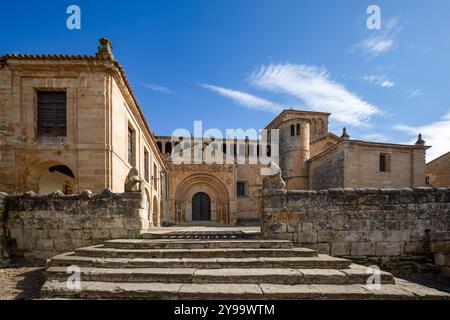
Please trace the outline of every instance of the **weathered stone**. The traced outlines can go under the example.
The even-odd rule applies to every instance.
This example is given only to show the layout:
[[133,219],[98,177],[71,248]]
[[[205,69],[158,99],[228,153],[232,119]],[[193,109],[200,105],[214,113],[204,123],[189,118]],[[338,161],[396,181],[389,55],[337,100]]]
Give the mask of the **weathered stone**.
[[303,233],[303,232],[298,234],[298,242],[304,244],[316,243],[317,241],[317,233]]
[[334,256],[349,256],[351,253],[351,243],[348,243],[342,242],[340,243],[332,243],[331,246],[331,255]]
[[376,255],[379,256],[394,256],[401,255],[404,251],[404,242],[377,242],[376,245]]
[[375,243],[351,243],[351,255],[354,256],[368,256],[375,255]]

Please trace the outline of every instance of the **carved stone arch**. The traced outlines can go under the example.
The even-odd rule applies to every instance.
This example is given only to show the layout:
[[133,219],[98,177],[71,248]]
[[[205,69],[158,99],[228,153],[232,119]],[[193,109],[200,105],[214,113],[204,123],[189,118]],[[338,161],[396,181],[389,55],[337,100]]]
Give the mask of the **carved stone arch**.
[[145,198],[146,196],[145,204],[147,212],[148,222],[149,220],[150,227],[153,226],[153,222],[152,205],[152,197],[151,199],[149,188],[146,187],[145,190]]
[[22,185],[21,192],[32,191],[39,193],[40,191],[40,181],[43,175],[49,168],[57,166],[64,166],[68,168],[74,176],[73,181],[73,193],[78,192],[78,181],[77,172],[74,170],[75,166],[71,163],[65,159],[60,159],[56,158],[55,160],[45,160],[37,159],[30,163],[24,171],[21,177]]
[[156,226],[160,226],[160,216],[159,203],[156,195],[154,196],[153,197],[152,209],[153,217],[153,225]]
[[192,199],[196,193],[202,192],[208,195],[211,201],[211,221],[226,223],[229,223],[229,195],[226,186],[217,178],[213,175],[204,173],[197,173],[185,178],[177,187],[175,195],[175,203],[176,221],[179,222],[192,221]]

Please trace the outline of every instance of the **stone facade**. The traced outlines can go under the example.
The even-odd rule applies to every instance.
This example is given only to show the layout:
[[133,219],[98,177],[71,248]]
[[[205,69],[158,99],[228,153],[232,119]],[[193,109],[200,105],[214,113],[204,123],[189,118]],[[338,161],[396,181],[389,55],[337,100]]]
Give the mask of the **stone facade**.
[[[136,167],[145,185],[149,201],[148,205],[149,215],[155,213],[154,224],[160,224],[165,201],[162,197],[164,176],[166,166],[156,146],[155,141],[121,66],[110,54],[110,44],[104,38],[97,54],[93,56],[41,55],[6,55],[0,58],[0,160],[0,191],[18,194],[29,191],[45,194],[59,189],[67,194],[80,192],[87,189],[97,193],[108,187],[115,192],[123,192],[126,177],[132,167]],[[50,137],[41,135],[38,126],[38,98],[40,92],[60,92],[65,94],[65,134]],[[51,169],[62,165],[70,174],[65,176]],[[133,131],[130,149],[129,130]],[[148,175],[143,174],[148,166]]]
[[64,195],[60,193],[55,193],[48,195],[37,195],[31,192],[23,195],[14,195],[5,197],[5,208],[2,222],[8,238],[8,253],[13,257],[24,257],[30,260],[34,259],[45,260],[59,253],[69,252],[81,247],[98,244],[110,239],[125,238],[139,238],[149,227],[148,215],[145,206],[145,194],[140,192],[122,193],[115,194],[108,189],[99,194],[93,194],[87,191],[77,195]]
[[432,161],[427,164],[426,167],[427,185],[434,187],[450,187],[450,152],[447,153]]
[[[328,149],[324,152],[308,160],[310,189],[317,190],[332,188],[388,188],[421,187],[425,186],[425,156],[427,147],[422,145],[401,145],[382,143],[376,143],[350,140],[346,141],[344,140]],[[385,171],[380,171],[380,156],[383,154],[386,160]]]
[[268,236],[289,239],[303,246],[313,248],[323,253],[344,257],[361,258],[378,261],[385,259],[433,255],[435,264],[450,268],[450,189],[414,188],[415,189],[333,189],[321,191],[302,191],[268,190],[264,192],[262,205],[263,209],[262,230]]

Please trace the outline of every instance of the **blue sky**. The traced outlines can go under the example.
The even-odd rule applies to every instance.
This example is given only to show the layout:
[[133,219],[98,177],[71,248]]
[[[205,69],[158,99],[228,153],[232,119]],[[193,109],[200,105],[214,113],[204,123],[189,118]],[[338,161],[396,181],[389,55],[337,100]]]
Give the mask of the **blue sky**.
[[[30,1],[26,4],[9,1],[2,5],[1,20],[0,53],[37,53],[95,54],[99,37],[109,37],[113,44],[115,56],[122,64],[155,134],[168,135],[178,128],[192,129],[194,120],[202,120],[204,128],[264,128],[282,107],[332,112],[331,130],[339,135],[344,125],[353,139],[413,143],[420,131],[429,145],[434,145],[428,155],[428,161],[450,150],[450,93],[449,82],[450,60],[450,0],[373,1],[353,0],[340,1],[320,0],[280,0],[110,1],[74,1]],[[381,7],[382,30],[369,30],[366,26],[367,8],[371,3]],[[81,7],[81,30],[68,30],[66,26],[66,9],[71,3]]]

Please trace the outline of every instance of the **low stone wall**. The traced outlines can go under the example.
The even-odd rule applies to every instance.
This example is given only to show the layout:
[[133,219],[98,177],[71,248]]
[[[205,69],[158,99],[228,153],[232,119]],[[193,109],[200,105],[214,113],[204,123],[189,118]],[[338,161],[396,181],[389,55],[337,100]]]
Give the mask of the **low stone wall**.
[[0,263],[6,260],[8,255],[6,249],[6,243],[5,224],[3,223],[4,219],[3,220],[3,215],[5,211],[5,207],[4,203],[5,203],[6,194],[2,193],[0,193]]
[[125,238],[137,238],[150,226],[145,208],[144,195],[140,192],[134,192],[115,194],[107,189],[103,193],[94,195],[88,191],[78,195],[64,195],[58,192],[50,195],[37,195],[31,192],[20,196],[6,196],[5,201],[5,210],[3,222],[8,236],[8,249],[10,257],[23,257],[27,259],[36,259],[40,260],[47,259],[59,253],[71,251],[80,247],[98,244],[108,239]]
[[444,267],[450,267],[450,189],[414,188],[416,189],[333,189],[322,191],[302,191],[268,190],[263,191],[262,210],[262,230],[265,235],[279,238],[290,239],[299,244],[316,249],[320,252],[333,255],[377,262],[400,261],[422,257],[434,257],[434,263]]

